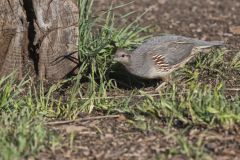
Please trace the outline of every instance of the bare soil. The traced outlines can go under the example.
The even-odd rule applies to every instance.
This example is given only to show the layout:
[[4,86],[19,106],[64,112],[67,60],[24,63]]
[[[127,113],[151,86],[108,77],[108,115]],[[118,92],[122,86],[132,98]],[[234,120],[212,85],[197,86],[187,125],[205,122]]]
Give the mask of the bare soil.
[[[172,154],[166,159],[179,160],[189,159],[179,150],[180,144],[168,135],[162,132],[160,128],[165,129],[166,126],[162,120],[153,120],[149,119],[146,123],[147,127],[144,129],[135,124],[138,122],[133,123],[124,116],[117,118],[108,118],[104,119],[83,121],[65,125],[58,125],[49,128],[61,134],[65,142],[64,147],[55,151],[45,150],[39,155],[40,159],[97,159],[101,160],[106,159],[136,159],[140,160],[161,158],[162,156]],[[142,13],[150,7],[152,9],[141,18],[140,23],[145,26],[148,25],[152,26],[149,31],[155,35],[159,35],[163,33],[177,34],[207,40],[224,40],[228,45],[229,50],[236,53],[240,48],[240,36],[230,31],[231,26],[240,26],[240,0],[207,0],[203,1],[197,0],[138,0],[126,6],[115,11],[117,15],[136,11],[136,14],[132,15],[129,21],[133,21],[137,15]],[[197,145],[197,139],[202,136],[206,153],[210,154],[215,159],[240,159],[240,137],[238,128],[228,131],[221,129],[207,129],[200,127],[188,126],[174,127],[168,132],[178,135],[185,129],[184,135],[190,143]],[[108,0],[96,0],[94,6],[97,13],[103,9],[108,9],[112,1]],[[114,5],[130,2],[127,0],[112,0]],[[71,145],[70,134],[72,131],[76,131],[74,135],[74,140]],[[96,112],[90,116],[95,116],[103,114]],[[120,25],[125,19],[119,21]]]
[[[190,126],[182,128],[174,127],[166,133],[164,131],[168,130],[166,125],[162,121],[156,120],[148,120],[144,122],[138,122],[142,124],[131,124],[122,114],[117,118],[109,118],[97,120],[92,120],[77,122],[71,124],[61,125],[55,125],[52,129],[60,133],[64,141],[63,147],[54,152],[47,150],[40,154],[41,159],[99,159],[122,159],[120,160],[131,159],[142,160],[159,158],[177,160],[181,160],[190,159],[183,152],[181,141],[186,141],[195,147],[200,139],[203,141],[204,151],[214,159],[226,160],[239,159],[240,157],[240,140],[239,129],[228,131],[219,128],[211,129],[207,129],[198,127]],[[71,145],[71,136],[74,136],[73,141]],[[142,126],[143,124],[147,126],[143,130]],[[207,156],[202,156],[206,159],[210,157]],[[176,138],[182,133],[182,137]],[[193,153],[192,159],[196,158]],[[186,136],[186,139],[180,139]]]
[[[240,44],[239,40],[240,34],[234,35],[230,30],[231,27],[240,25],[240,21],[239,17],[240,13],[240,2],[237,0],[220,0],[222,1],[212,0],[201,1],[187,0],[182,1],[172,0],[138,0],[133,3],[121,8],[115,10],[115,13],[120,16],[134,11],[137,12],[130,17],[130,21],[135,20],[137,16],[143,13],[147,10],[149,11],[146,14],[140,18],[140,23],[143,26],[151,26],[150,32],[155,35],[166,34],[173,34],[194,37],[205,40],[223,40],[233,48],[238,49],[240,48]],[[95,6],[97,11],[106,10],[110,6],[112,1],[108,0],[96,0]],[[126,4],[131,1],[125,0],[119,1],[115,0],[115,4]],[[126,19],[121,20],[126,22]]]

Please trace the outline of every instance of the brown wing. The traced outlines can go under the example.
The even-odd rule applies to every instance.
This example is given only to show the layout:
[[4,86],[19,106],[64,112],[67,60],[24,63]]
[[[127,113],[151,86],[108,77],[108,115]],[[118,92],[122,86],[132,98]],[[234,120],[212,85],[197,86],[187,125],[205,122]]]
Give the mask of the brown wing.
[[172,68],[169,64],[165,62],[165,57],[162,55],[157,54],[152,56],[152,60],[153,60],[155,65],[158,70],[163,72],[167,72]]

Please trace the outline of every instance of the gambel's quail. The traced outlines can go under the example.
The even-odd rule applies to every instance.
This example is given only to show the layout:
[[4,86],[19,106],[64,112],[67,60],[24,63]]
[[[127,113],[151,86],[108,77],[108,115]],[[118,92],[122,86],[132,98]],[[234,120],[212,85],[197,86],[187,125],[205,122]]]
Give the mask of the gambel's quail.
[[[131,53],[128,51],[122,49],[118,49],[115,55],[114,60],[123,64],[128,71],[134,75],[144,78],[149,79],[160,79],[160,78],[166,82],[170,80],[170,74],[177,69],[181,67],[192,58],[195,54],[200,52],[204,49],[209,48],[215,46],[220,46],[225,43],[222,41],[205,41],[186,37],[182,36],[170,35],[163,36],[159,36],[155,37],[149,39],[141,45]],[[160,87],[156,88],[159,89]]]

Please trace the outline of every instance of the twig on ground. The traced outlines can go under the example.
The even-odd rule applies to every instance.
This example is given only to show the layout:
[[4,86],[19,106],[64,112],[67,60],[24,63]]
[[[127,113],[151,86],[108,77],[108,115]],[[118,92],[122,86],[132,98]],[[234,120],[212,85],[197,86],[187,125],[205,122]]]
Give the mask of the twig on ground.
[[47,122],[44,124],[49,125],[62,125],[71,123],[84,121],[93,120],[105,119],[110,118],[118,118],[121,116],[119,115],[105,115],[107,116],[102,116],[90,117],[80,118],[73,120],[59,121]]
[[240,88],[227,88],[224,90],[229,91],[240,91]]

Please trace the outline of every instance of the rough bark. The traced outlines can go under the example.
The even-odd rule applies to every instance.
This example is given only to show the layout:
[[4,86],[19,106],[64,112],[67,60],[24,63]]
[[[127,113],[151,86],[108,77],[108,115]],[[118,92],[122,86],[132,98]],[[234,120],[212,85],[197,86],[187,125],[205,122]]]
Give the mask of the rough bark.
[[78,30],[78,8],[76,0],[1,0],[0,5],[0,76],[8,74],[16,70],[20,78],[30,69],[25,67],[29,64],[24,60],[32,59],[36,74],[38,74],[41,79],[61,79],[69,74],[77,68],[77,52]]
[[62,78],[67,75],[74,70],[77,64],[77,54],[72,54],[77,51],[77,44],[78,26],[77,28],[78,20],[78,8],[75,0],[33,0],[33,5],[36,17],[35,26],[36,35],[35,42],[38,43],[39,49],[39,60],[38,64],[39,76],[42,79],[58,79]]
[[23,60],[26,55],[27,25],[26,18],[23,7],[23,4],[21,0],[1,0],[0,3],[0,58],[0,76],[6,75],[14,71],[18,72],[18,77],[22,78],[23,68]]

